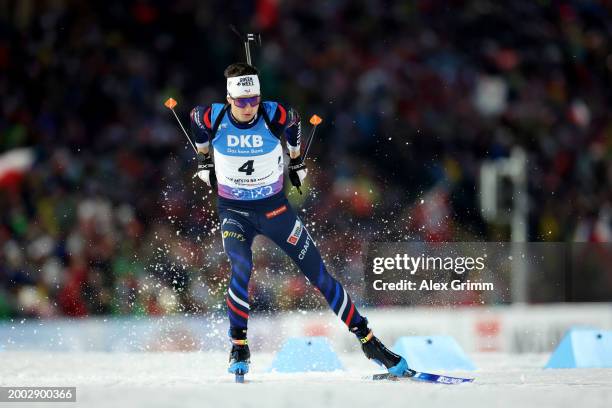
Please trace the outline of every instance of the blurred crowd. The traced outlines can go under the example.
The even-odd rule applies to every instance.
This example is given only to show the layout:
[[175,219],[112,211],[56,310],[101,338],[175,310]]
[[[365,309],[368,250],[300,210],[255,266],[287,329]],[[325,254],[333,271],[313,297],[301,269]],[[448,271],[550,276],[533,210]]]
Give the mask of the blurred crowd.
[[[483,221],[478,205],[478,178],[482,161],[507,157],[514,146],[521,146],[528,155],[529,205],[529,241],[609,242],[612,237],[612,4],[608,1],[431,1],[397,2],[380,0],[311,2],[260,0],[229,5],[220,1],[108,1],[102,2],[14,0],[0,3],[0,155],[23,148],[34,154],[32,165],[19,172],[0,175],[0,317],[127,314],[199,313],[223,308],[229,269],[220,241],[214,193],[193,176],[195,166],[193,152],[162,102],[170,95],[179,101],[177,111],[185,122],[192,106],[225,99],[224,67],[243,58],[243,45],[228,28],[229,23],[262,33],[263,47],[252,49],[254,61],[260,70],[265,99],[280,100],[301,111],[303,119],[316,112],[325,119],[310,154],[308,193],[302,196],[286,188],[325,257],[330,271],[347,286],[359,306],[362,302],[362,253],[365,242],[407,240],[509,240],[508,227]],[[251,289],[253,308],[263,312],[323,307],[322,300],[288,260],[264,238],[256,238],[255,265]]]

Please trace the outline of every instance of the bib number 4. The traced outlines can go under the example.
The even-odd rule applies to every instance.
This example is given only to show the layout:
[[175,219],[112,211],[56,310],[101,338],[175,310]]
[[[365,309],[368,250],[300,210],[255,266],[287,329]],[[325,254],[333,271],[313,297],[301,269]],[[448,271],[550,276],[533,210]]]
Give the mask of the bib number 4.
[[248,160],[248,161],[243,164],[243,165],[239,167],[238,171],[246,173],[246,175],[250,175],[255,171],[253,166],[254,160]]

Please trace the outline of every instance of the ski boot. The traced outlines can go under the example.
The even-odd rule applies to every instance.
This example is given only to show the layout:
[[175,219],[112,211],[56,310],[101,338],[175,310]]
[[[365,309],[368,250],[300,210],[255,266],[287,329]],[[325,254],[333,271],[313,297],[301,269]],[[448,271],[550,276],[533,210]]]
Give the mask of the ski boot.
[[412,370],[409,369],[407,362],[404,358],[388,349],[378,338],[374,336],[372,331],[367,326],[368,322],[366,318],[362,318],[364,319],[356,326],[349,329],[357,336],[361,343],[362,349],[366,357],[374,361],[378,364],[385,367],[392,376],[400,377],[412,375]]
[[250,352],[247,340],[245,339],[240,340],[232,339],[232,348],[230,354],[228,372],[236,375],[235,379],[237,383],[244,383],[244,375],[249,372],[250,356]]

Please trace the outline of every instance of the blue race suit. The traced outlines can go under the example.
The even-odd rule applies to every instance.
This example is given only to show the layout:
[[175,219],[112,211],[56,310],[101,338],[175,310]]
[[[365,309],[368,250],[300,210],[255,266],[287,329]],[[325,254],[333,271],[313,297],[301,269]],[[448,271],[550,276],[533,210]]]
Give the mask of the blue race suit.
[[323,295],[332,309],[349,328],[355,327],[363,320],[343,286],[328,273],[314,241],[288,201],[283,191],[283,158],[281,142],[275,134],[284,133],[290,151],[300,151],[300,127],[299,118],[295,112],[275,102],[262,102],[268,116],[272,130],[267,125],[260,113],[249,123],[238,123],[227,110],[212,140],[212,128],[218,116],[223,110],[223,104],[214,104],[209,107],[195,107],[191,114],[191,127],[198,147],[212,145],[218,184],[218,212],[221,223],[224,250],[229,259],[232,272],[226,300],[231,333],[246,332],[249,314],[249,303],[248,288],[253,265],[251,248],[255,236],[260,234],[269,238],[289,256],[308,279]]

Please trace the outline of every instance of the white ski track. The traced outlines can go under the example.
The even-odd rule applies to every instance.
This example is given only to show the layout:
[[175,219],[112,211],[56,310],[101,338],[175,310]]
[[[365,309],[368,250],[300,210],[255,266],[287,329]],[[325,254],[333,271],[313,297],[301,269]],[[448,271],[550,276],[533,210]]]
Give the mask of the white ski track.
[[[477,382],[450,386],[412,381],[373,381],[363,379],[381,370],[359,353],[340,353],[340,359],[347,370],[328,373],[281,374],[267,371],[274,354],[254,351],[251,358],[251,371],[246,375],[244,384],[236,384],[234,375],[227,373],[228,353],[214,352],[172,353],[104,353],[99,352],[63,353],[0,351],[0,386],[77,386],[77,403],[36,403],[35,406],[66,407],[183,407],[288,407],[405,407],[409,406],[453,408],[526,407],[612,407],[612,369],[545,370],[541,368],[548,358],[548,354],[517,355],[483,353],[470,355],[480,370],[472,372],[451,372],[445,374],[463,377],[477,377]],[[16,407],[15,403],[0,403],[0,407]]]

